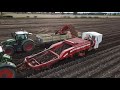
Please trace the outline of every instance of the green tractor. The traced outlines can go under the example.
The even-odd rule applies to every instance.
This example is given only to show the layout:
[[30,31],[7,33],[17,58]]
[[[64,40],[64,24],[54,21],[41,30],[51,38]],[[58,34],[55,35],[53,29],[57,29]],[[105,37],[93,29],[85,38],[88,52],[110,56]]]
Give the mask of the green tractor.
[[28,39],[28,35],[31,35],[33,33],[29,33],[26,31],[16,31],[18,32],[11,33],[11,35],[13,39],[9,39],[5,41],[1,42],[2,47],[5,52],[5,54],[12,55],[16,52],[25,51],[25,52],[29,52],[33,50],[35,46],[35,44],[33,40],[29,38]]
[[1,46],[0,47],[0,78],[15,78],[16,77],[15,74],[16,76],[15,70],[16,72],[16,65],[10,61],[12,61],[12,59],[9,55],[5,54],[4,53],[4,52]]

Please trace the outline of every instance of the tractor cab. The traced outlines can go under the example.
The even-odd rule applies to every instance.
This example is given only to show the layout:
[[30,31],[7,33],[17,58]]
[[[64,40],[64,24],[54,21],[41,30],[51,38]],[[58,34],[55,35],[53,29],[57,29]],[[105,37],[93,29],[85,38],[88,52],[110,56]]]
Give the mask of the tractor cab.
[[14,33],[11,33],[12,37],[15,38],[16,42],[18,40],[22,41],[28,39],[28,35],[32,33],[28,33],[27,31],[18,31]]

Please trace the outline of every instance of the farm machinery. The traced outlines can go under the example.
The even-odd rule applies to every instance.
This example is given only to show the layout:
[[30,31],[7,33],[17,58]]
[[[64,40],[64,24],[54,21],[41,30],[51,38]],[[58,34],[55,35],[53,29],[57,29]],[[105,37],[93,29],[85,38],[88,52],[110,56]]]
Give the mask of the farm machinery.
[[[16,69],[17,73],[22,72],[29,70],[35,70],[35,71],[51,67],[51,66],[59,61],[66,60],[64,59],[71,57],[69,58],[74,58],[76,55],[80,57],[86,55],[86,52],[93,50],[97,50],[95,49],[99,48],[99,44],[103,41],[102,40],[103,35],[99,33],[95,32],[86,32],[80,33],[82,32],[77,32],[72,25],[66,25],[61,29],[59,30],[54,33],[46,34],[36,34],[36,40],[38,43],[38,45],[45,44],[43,43],[48,43],[56,41],[58,42],[53,44],[50,47],[42,51],[32,55],[25,57],[24,61],[16,66]],[[29,33],[25,31],[19,31],[12,35],[15,39],[13,39],[7,40],[11,42],[11,40],[13,41],[12,44],[7,44],[6,42],[2,42],[3,47],[5,52],[6,52],[6,47],[5,49],[4,44],[5,46],[17,48],[17,44],[19,48],[21,46],[22,50],[26,50],[27,46],[28,47],[27,51],[32,50],[35,45],[35,41],[31,39],[29,39],[28,38]],[[25,38],[22,38],[18,44],[17,40],[19,40],[18,35]],[[32,44],[30,43],[30,46],[29,44],[24,44],[24,42],[28,42],[26,41],[31,42],[32,42]],[[29,46],[31,47],[32,46],[32,48],[29,49]],[[25,49],[23,49],[23,47],[24,45]],[[15,50],[17,51],[18,50],[14,49]],[[31,40],[29,41],[27,40]]]
[[12,61],[12,59],[9,55],[5,54],[4,53],[4,52],[1,46],[0,47],[0,78],[14,78],[16,74],[15,70],[16,72],[16,65],[10,61]]
[[29,33],[26,31],[16,31],[18,32],[11,33],[11,35],[13,39],[9,39],[5,41],[1,42],[3,50],[4,50],[6,54],[11,55],[12,55],[16,52],[21,51],[29,52],[33,50],[35,46],[34,41],[32,39],[28,38],[28,35],[33,33]]
[[[43,47],[43,45],[46,49],[45,44],[46,46],[50,46],[50,45],[59,41],[66,40],[64,39],[69,39],[79,35],[80,32],[76,32],[73,26],[71,25],[66,25],[64,26],[59,30],[54,33],[42,34],[33,34],[26,31],[19,31],[12,33],[11,34],[11,35],[13,39],[9,39],[5,41],[1,42],[2,47],[6,54],[11,55],[15,54],[14,53],[22,51],[29,52],[33,50],[34,50],[35,46]],[[31,38],[31,39],[28,37],[30,34]]]
[[35,54],[25,57],[25,59],[22,63],[18,65],[17,70],[22,72],[24,70],[29,70],[27,69],[34,70],[40,70],[44,68],[48,68],[51,67],[51,66],[59,61],[65,60],[65,58],[70,58],[68,57],[72,58],[77,55],[78,56],[85,56],[86,52],[97,49],[99,46],[99,45],[102,41],[102,34],[95,32],[83,32],[81,36],[81,39],[80,37],[76,37],[69,39],[58,42],[52,45],[47,49],[43,50],[43,51],[36,54]]

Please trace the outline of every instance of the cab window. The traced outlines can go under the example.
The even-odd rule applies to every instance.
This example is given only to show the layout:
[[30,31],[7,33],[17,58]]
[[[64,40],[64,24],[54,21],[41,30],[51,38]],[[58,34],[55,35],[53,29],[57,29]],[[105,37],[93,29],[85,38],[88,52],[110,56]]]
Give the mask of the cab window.
[[19,40],[27,39],[27,35],[23,34],[19,35],[16,35],[16,39]]

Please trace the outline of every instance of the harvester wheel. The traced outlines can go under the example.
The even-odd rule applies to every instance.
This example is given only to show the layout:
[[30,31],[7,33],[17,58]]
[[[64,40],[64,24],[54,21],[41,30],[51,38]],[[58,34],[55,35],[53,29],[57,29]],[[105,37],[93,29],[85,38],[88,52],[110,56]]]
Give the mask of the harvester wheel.
[[27,52],[29,52],[33,50],[35,46],[35,43],[33,41],[29,40],[23,43],[23,50]]
[[0,78],[15,78],[15,69],[10,67],[8,67],[4,66],[6,67],[1,67],[0,70]]
[[5,54],[12,55],[14,54],[14,48],[11,46],[7,46],[4,48]]

